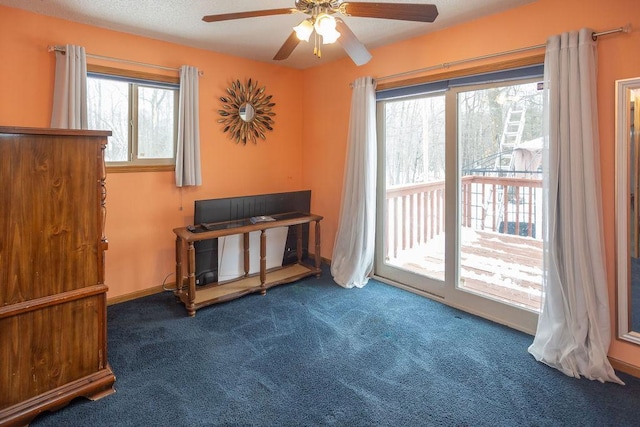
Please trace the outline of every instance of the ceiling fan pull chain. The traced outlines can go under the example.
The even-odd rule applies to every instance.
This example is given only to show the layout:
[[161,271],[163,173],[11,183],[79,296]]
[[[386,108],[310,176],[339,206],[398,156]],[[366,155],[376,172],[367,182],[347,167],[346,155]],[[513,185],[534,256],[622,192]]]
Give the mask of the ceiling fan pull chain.
[[319,57],[319,55],[318,36],[317,32],[314,32],[314,56]]

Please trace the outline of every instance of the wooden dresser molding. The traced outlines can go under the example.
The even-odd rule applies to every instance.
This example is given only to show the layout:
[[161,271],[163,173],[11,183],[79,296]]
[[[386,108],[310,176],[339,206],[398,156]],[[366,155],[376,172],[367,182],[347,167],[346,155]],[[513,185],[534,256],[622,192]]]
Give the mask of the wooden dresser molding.
[[0,319],[11,316],[41,309],[47,307],[96,295],[105,294],[109,288],[105,285],[94,285],[88,287],[35,299],[1,307],[0,308]]

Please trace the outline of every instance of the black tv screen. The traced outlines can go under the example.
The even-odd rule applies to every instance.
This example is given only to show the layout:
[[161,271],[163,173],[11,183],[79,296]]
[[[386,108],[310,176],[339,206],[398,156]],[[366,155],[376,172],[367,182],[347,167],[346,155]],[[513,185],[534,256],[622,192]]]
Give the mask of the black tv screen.
[[[270,215],[288,212],[310,212],[310,206],[311,190],[277,193],[214,199],[196,200],[194,208],[194,225],[222,221],[227,221],[264,215]],[[204,285],[218,281],[218,244],[217,239],[195,242],[196,284]],[[297,241],[295,229],[290,227],[287,237],[283,259],[283,264],[291,264],[297,261],[296,249]],[[308,257],[309,229],[309,224],[304,224],[303,229],[303,258]]]

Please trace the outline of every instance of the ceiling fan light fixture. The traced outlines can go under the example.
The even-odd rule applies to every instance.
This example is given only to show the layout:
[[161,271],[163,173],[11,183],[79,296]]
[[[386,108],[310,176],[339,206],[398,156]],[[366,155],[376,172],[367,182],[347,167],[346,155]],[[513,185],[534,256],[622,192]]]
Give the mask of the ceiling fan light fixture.
[[330,15],[324,12],[318,14],[315,20],[314,26],[317,33],[323,36],[326,34],[330,34],[335,31],[336,26],[336,22],[334,18]]
[[323,44],[331,44],[337,41],[341,34],[336,30],[334,28],[333,30],[324,34],[322,34],[322,38]]
[[308,17],[293,29],[274,57],[273,60],[285,60],[289,57],[300,41],[310,41],[313,34],[314,53],[317,57],[321,57],[321,45],[330,44],[337,41],[357,66],[365,64],[371,59],[371,54],[340,17],[345,16],[367,18],[375,18],[404,21],[429,23],[434,21],[438,15],[438,9],[436,4],[410,3],[385,3],[377,3],[370,0],[359,1],[343,0],[294,0],[296,8],[287,8],[256,10],[203,16],[203,22],[214,22],[257,17],[303,13]]
[[314,29],[313,23],[312,23],[311,19],[306,19],[299,24],[293,28],[299,40],[308,42],[312,33]]

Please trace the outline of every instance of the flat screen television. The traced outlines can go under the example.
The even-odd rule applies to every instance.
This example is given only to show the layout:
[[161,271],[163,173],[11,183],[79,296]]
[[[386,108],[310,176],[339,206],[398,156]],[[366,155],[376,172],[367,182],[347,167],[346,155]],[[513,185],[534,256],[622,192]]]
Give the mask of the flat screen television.
[[[194,208],[194,225],[198,224],[249,218],[254,216],[269,215],[288,212],[310,212],[311,190],[299,191],[214,199],[196,200]],[[197,285],[204,285],[218,281],[218,239],[195,242],[195,272]],[[296,250],[297,241],[295,228],[290,228],[287,237],[283,258],[283,265],[295,263],[297,259]],[[303,229],[303,258],[308,257],[309,231],[309,224],[304,224]]]

